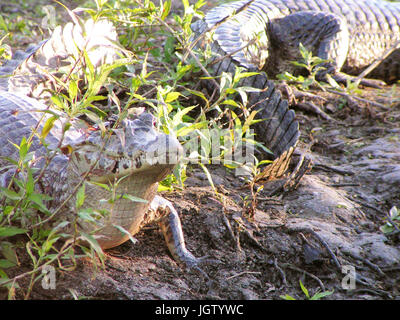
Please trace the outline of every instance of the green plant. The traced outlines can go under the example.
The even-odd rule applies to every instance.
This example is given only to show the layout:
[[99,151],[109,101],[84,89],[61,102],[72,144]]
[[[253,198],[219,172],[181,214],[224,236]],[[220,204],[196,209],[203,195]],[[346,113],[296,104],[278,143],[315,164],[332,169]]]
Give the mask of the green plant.
[[[310,296],[308,289],[304,286],[301,280],[299,280],[300,287],[302,291],[306,297],[307,300],[319,300],[323,298],[332,294],[333,294],[334,291],[327,291],[321,292],[317,291],[313,296]],[[280,297],[285,300],[296,300],[295,298],[287,294],[280,296]]]
[[[300,88],[304,90],[308,90],[313,84],[323,89],[323,85],[316,79],[318,73],[319,73],[326,68],[322,65],[328,62],[328,60],[322,59],[316,56],[313,56],[312,52],[307,50],[301,42],[299,45],[299,49],[302,60],[300,61],[290,61],[294,66],[305,69],[309,75],[307,77],[301,76],[303,75],[295,76],[287,71],[282,74],[277,75],[278,79],[296,83]],[[327,76],[328,80],[333,86],[338,87],[337,83],[328,75]]]
[[400,210],[398,210],[396,206],[393,206],[390,210],[387,219],[386,223],[382,226],[380,228],[381,232],[385,234],[389,234],[397,230],[398,232],[400,229]]

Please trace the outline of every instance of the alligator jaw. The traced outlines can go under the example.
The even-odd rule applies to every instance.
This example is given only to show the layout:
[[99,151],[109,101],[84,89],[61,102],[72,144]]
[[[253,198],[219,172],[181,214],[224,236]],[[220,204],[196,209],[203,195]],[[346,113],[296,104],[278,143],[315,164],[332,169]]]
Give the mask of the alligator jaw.
[[133,175],[140,172],[150,171],[155,172],[171,172],[174,167],[179,161],[183,153],[183,149],[179,142],[175,137],[158,132],[154,127],[152,117],[147,114],[143,114],[138,120],[122,122],[122,129],[115,129],[118,133],[111,136],[106,141],[103,149],[104,139],[99,131],[94,137],[70,144],[68,149],[71,151],[70,162],[71,169],[79,176],[87,175],[88,180],[101,183],[106,183],[122,177]]
[[91,164],[89,159],[85,159],[85,168],[87,169],[82,170],[82,162],[77,160],[78,156],[82,160],[80,153],[73,151],[70,160],[73,170],[81,176],[85,175],[89,170],[90,172],[86,180],[102,183],[107,183],[126,176],[134,175],[137,173],[147,171],[158,171],[162,172],[166,171],[171,172],[172,170],[179,161],[183,153],[183,149],[175,138],[171,138],[177,141],[175,143],[177,147],[165,152],[161,152],[155,155],[153,152],[146,153],[142,153],[138,156],[134,158],[126,158],[128,157],[116,158],[111,155],[107,155],[107,152],[103,152],[97,164],[91,169]]

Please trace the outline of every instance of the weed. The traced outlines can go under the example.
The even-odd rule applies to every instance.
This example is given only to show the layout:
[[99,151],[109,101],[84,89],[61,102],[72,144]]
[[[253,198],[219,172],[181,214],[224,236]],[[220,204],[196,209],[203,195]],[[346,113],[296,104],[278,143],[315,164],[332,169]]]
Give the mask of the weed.
[[[319,300],[323,298],[332,294],[333,294],[334,291],[327,291],[321,292],[317,291],[313,296],[310,296],[308,289],[304,286],[301,280],[299,280],[300,287],[305,296],[307,300]],[[285,300],[296,300],[295,298],[287,294],[280,296],[280,297]]]
[[400,233],[400,212],[397,208],[396,206],[395,206],[391,208],[389,213],[387,217],[387,221],[384,225],[380,227],[381,232],[385,234],[390,234],[396,231]]
[[[277,79],[296,83],[302,90],[309,90],[311,86],[317,86],[322,89],[324,84],[321,84],[316,78],[319,73],[324,69],[323,64],[328,62],[328,61],[313,55],[311,51],[308,51],[300,42],[299,49],[302,59],[301,61],[290,61],[294,66],[305,69],[308,74],[307,78],[301,75],[295,76],[287,72],[277,75]],[[328,79],[333,83],[333,79],[327,75]],[[339,86],[336,84],[334,85],[337,87]]]

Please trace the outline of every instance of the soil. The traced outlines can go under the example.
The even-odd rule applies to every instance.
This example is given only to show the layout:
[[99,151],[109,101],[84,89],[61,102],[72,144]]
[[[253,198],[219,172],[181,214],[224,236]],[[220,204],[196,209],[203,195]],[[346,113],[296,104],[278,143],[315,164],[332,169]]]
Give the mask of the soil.
[[[187,247],[197,257],[207,256],[214,261],[200,266],[207,276],[195,269],[188,270],[176,263],[169,254],[162,235],[156,225],[150,225],[136,235],[137,243],[128,242],[107,251],[104,266],[95,267],[87,260],[81,259],[73,271],[65,272],[57,271],[56,290],[43,289],[40,282],[35,283],[30,299],[70,299],[77,298],[96,299],[278,299],[283,295],[289,295],[297,299],[306,299],[299,285],[300,279],[311,295],[318,292],[333,291],[326,299],[400,299],[400,232],[385,236],[379,228],[387,221],[387,215],[393,206],[400,208],[400,88],[386,86],[382,89],[363,88],[361,96],[365,101],[320,91],[308,91],[318,97],[298,97],[292,104],[298,118],[302,135],[289,174],[303,155],[313,163],[312,169],[302,178],[297,188],[271,196],[270,192],[280,181],[267,182],[256,198],[256,206],[252,207],[244,199],[251,198],[250,186],[223,166],[209,166],[217,191],[225,197],[222,205],[201,168],[194,166],[189,167],[185,190],[162,194],[172,202],[180,214]],[[325,112],[325,117],[304,109],[305,102],[311,102]],[[30,279],[20,279],[19,284],[23,289]],[[19,273],[25,269],[22,259]],[[23,293],[17,291],[17,297],[22,298]]]

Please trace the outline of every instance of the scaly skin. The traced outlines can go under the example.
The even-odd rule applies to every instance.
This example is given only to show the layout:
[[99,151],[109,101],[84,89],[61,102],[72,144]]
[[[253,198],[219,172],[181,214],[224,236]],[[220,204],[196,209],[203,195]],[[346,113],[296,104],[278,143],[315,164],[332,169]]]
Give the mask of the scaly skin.
[[104,19],[101,19],[95,22],[90,19],[81,25],[77,23],[69,22],[63,27],[57,26],[49,39],[43,41],[38,44],[32,44],[24,51],[17,51],[13,54],[12,59],[4,63],[0,70],[0,90],[23,94],[37,99],[44,100],[50,96],[48,90],[51,89],[55,90],[59,85],[55,80],[54,76],[59,77],[64,82],[72,71],[76,77],[82,77],[83,71],[81,69],[86,67],[85,59],[82,56],[82,50],[86,51],[91,64],[96,68],[100,67],[103,64],[109,64],[115,61],[117,57],[117,52],[122,52],[117,44],[117,33],[112,23]]
[[[260,92],[248,92],[248,107],[258,109],[257,117],[268,121],[258,123],[255,127],[258,137],[273,153],[273,162],[265,174],[266,178],[279,178],[287,169],[290,159],[299,137],[298,123],[295,119],[293,111],[288,109],[288,102],[282,99],[280,93],[266,75],[273,77],[285,71],[295,73],[300,72],[289,62],[300,60],[299,44],[301,43],[316,55],[331,62],[323,65],[327,69],[317,74],[322,79],[329,73],[342,82],[352,78],[341,71],[353,74],[358,74],[397,43],[400,38],[400,3],[392,3],[376,0],[245,0],[225,4],[212,9],[206,14],[205,18],[191,25],[194,35],[193,40],[197,48],[205,51],[208,44],[214,56],[208,72],[217,77],[223,72],[234,74],[236,66],[241,66],[250,71],[262,71],[266,72],[242,80],[238,86],[250,86],[264,90]],[[400,49],[397,49],[372,71],[371,77],[384,80],[389,83],[400,79]],[[212,90],[214,85],[208,80],[205,85]],[[362,83],[376,85],[366,80]]]
[[[68,130],[62,148],[70,151],[70,155],[59,154],[51,161],[38,185],[40,192],[45,193],[53,198],[50,204],[50,209],[55,209],[67,199],[85,174],[89,172],[85,180],[85,201],[81,209],[90,208],[110,211],[109,217],[101,220],[99,225],[93,226],[78,220],[83,230],[87,232],[99,227],[103,227],[97,234],[99,244],[104,248],[115,247],[130,238],[116,229],[113,225],[121,226],[132,234],[137,233],[144,224],[145,214],[157,191],[157,185],[167,174],[171,173],[182,152],[182,148],[176,138],[157,132],[153,125],[153,117],[146,113],[133,120],[124,120],[119,127],[104,135],[99,131],[87,131],[73,127]],[[0,92],[0,111],[2,115],[0,122],[0,142],[2,146],[0,156],[18,160],[18,151],[12,144],[19,144],[22,137],[29,137],[31,128],[35,127],[46,106],[34,99],[8,92]],[[41,169],[45,164],[46,149],[35,135],[29,151],[35,153],[35,161],[31,167]],[[61,117],[55,123],[53,128],[46,138],[49,150],[53,151],[58,145],[65,120]],[[72,220],[75,216],[73,212],[76,199],[74,195],[55,220]],[[8,161],[1,158],[0,167],[6,167],[8,171],[2,172],[3,187],[9,182],[10,174],[14,173]],[[99,200],[110,199],[112,193],[94,183],[102,183],[111,187],[121,178],[114,190],[117,200],[111,203]],[[132,201],[122,195],[130,195],[146,200],[146,203]],[[47,116],[41,122],[37,131],[41,132]]]
[[[171,172],[184,151],[176,138],[159,132],[154,127],[154,118],[149,114],[143,114],[134,120],[125,120],[116,128],[110,128],[106,134],[96,131],[82,129],[78,124],[79,119],[73,119],[71,128],[66,133],[62,141],[62,131],[66,121],[65,115],[60,113],[51,130],[46,137],[47,150],[35,134],[29,151],[35,153],[35,160],[31,166],[37,170],[35,176],[46,164],[47,151],[53,152],[60,146],[67,155],[58,153],[48,165],[37,185],[37,191],[49,195],[53,198],[49,204],[49,209],[54,210],[70,197],[69,201],[52,221],[56,226],[59,221],[69,221],[72,232],[71,222],[77,217],[74,211],[76,197],[70,195],[85,175],[85,200],[81,209],[103,210],[110,213],[93,224],[78,218],[77,222],[80,229],[86,232],[94,232],[98,242],[103,249],[114,247],[128,240],[129,236],[114,226],[120,226],[133,236],[146,224],[155,220],[159,222],[169,249],[176,260],[190,267],[196,266],[200,260],[194,257],[185,247],[179,216],[168,201],[156,196],[158,182]],[[18,151],[12,143],[19,145],[23,136],[29,138],[33,128],[37,127],[37,133],[41,132],[45,121],[52,115],[42,112],[48,108],[45,103],[49,95],[45,90],[53,87],[52,77],[57,74],[67,76],[71,71],[79,75],[84,64],[74,65],[80,54],[71,40],[72,37],[80,51],[85,49],[94,68],[114,61],[118,48],[115,44],[116,33],[111,23],[104,20],[99,21],[95,24],[90,20],[84,24],[84,32],[79,24],[69,23],[63,28],[59,27],[55,30],[50,39],[29,48],[24,52],[18,51],[0,69],[0,168],[0,184],[4,187],[8,186],[11,178],[16,171],[4,157],[18,160]],[[106,184],[113,192],[109,191],[94,183]],[[132,201],[129,196],[143,199],[145,202]],[[113,193],[114,201],[103,201],[111,198]],[[36,126],[43,115],[41,122]]]
[[[209,28],[229,15],[235,15],[234,19],[229,19],[216,29],[214,37],[225,52],[230,53],[246,45],[248,41],[258,36],[259,41],[254,45],[233,55],[234,60],[246,66],[253,66],[262,68],[271,76],[284,71],[290,71],[288,60],[298,60],[299,56],[298,44],[301,42],[315,54],[324,59],[333,59],[329,72],[333,73],[341,71],[351,74],[358,74],[375,60],[380,57],[400,40],[400,3],[387,2],[382,0],[256,0],[252,1],[240,1],[222,5],[209,11],[204,20]],[[398,48],[377,67],[369,76],[373,78],[381,79],[389,83],[400,79],[400,49]]]
[[[289,110],[288,101],[282,98],[280,91],[276,89],[274,83],[268,79],[265,73],[260,74],[245,78],[240,81],[238,86],[253,87],[263,90],[259,92],[247,92],[248,108],[258,110],[256,117],[265,120],[254,125],[257,134],[256,139],[263,142],[272,153],[271,159],[274,161],[263,171],[263,178],[271,180],[282,177],[287,170],[290,162],[291,157],[297,144],[300,134],[298,121],[295,118],[294,110]],[[194,33],[193,41],[196,41],[196,47],[204,51],[209,44],[213,53],[213,57],[209,72],[214,76],[218,76],[223,72],[234,74],[237,65],[243,66],[250,71],[258,71],[255,65],[244,59],[237,59],[244,54],[240,51],[230,56],[226,55],[233,52],[224,47],[225,41],[222,39],[217,39],[214,31],[218,31],[219,26],[215,29],[214,23],[206,23],[207,19],[213,11],[206,15],[205,20],[199,21],[192,25],[192,29]],[[221,33],[225,32],[225,38],[236,38],[240,31],[241,26],[239,25],[232,30],[221,25]],[[214,88],[213,82],[206,80],[205,84],[211,92]],[[207,36],[206,31],[211,28],[212,30]],[[215,18],[215,23],[221,20]],[[235,51],[241,47],[235,48]]]

